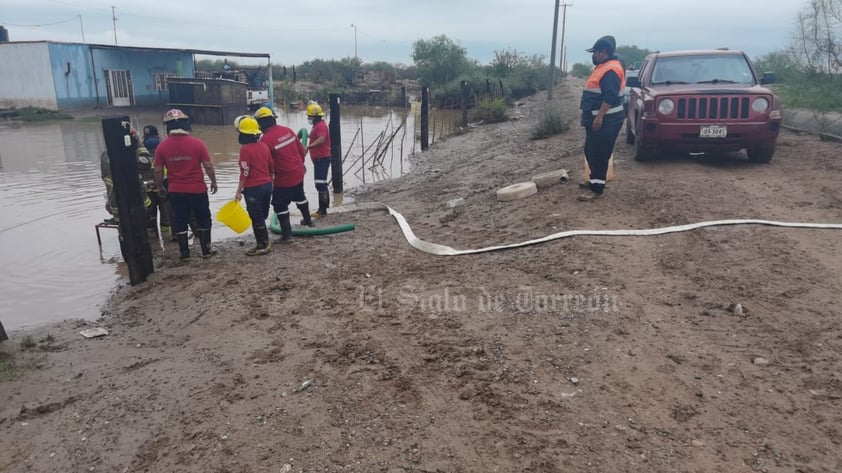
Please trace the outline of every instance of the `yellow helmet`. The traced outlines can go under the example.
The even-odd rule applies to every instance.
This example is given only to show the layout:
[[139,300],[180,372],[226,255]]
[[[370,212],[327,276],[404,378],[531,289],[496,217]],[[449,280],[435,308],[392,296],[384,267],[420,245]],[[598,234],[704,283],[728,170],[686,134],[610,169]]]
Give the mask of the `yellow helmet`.
[[310,102],[307,107],[307,116],[318,116],[323,117],[324,113],[321,106],[315,102]]
[[235,129],[239,130],[239,128],[240,122],[245,118],[250,116],[248,115],[240,115],[234,119],[234,125]]
[[254,115],[254,118],[258,119],[262,118],[273,117],[275,116],[273,112],[269,107],[264,106],[257,109]]
[[250,135],[257,135],[261,133],[261,131],[257,122],[253,117],[245,116],[238,122],[238,131],[243,134]]

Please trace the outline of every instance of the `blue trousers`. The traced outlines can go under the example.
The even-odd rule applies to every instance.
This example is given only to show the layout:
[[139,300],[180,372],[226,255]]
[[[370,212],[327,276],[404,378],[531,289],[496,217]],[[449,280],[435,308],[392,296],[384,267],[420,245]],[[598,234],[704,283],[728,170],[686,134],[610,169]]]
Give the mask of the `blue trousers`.
[[264,226],[269,214],[270,200],[272,193],[272,183],[270,182],[259,186],[249,187],[243,189],[243,194],[245,198],[247,211],[254,225],[258,228]]
[[328,173],[330,169],[331,162],[331,158],[323,158],[319,159],[314,159],[314,181],[317,192],[328,192],[327,179]]
[[209,207],[209,201],[207,192],[198,194],[190,193],[178,193],[174,192],[168,194],[168,199],[172,206],[173,212],[173,220],[172,224],[174,233],[186,233],[191,212],[195,215],[198,227],[198,229],[211,229],[211,215]]

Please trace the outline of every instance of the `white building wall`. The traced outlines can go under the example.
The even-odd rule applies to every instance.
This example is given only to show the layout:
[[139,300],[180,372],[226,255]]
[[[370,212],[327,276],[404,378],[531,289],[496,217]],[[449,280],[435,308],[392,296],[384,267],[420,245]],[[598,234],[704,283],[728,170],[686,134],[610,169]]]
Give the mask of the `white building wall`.
[[57,111],[57,100],[50,62],[48,43],[0,43],[0,103],[0,108],[23,107],[33,106]]

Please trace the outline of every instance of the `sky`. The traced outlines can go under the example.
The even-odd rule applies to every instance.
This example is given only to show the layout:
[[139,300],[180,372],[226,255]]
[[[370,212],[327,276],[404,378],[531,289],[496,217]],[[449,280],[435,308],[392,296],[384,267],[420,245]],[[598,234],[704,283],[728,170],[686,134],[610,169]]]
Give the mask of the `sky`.
[[[554,2],[545,0],[502,1],[426,0],[311,0],[295,2],[274,1],[166,0],[0,0],[0,24],[7,28],[11,41],[48,40],[70,42],[86,43],[115,44],[112,6],[116,7],[116,33],[118,45],[199,49],[272,54],[272,63],[290,66],[314,59],[338,59],[357,56],[364,62],[386,61],[392,63],[412,64],[412,42],[443,34],[466,49],[468,57],[488,65],[494,58],[494,50],[513,49],[528,56],[543,55],[549,63],[553,24]],[[573,5],[567,8],[565,38],[568,66],[578,62],[590,62],[590,54],[585,52],[599,36],[612,34],[619,44],[660,51],[725,47],[744,50],[754,58],[786,47],[795,27],[795,17],[808,0],[561,0]],[[557,46],[560,51],[562,20],[560,11]],[[261,61],[232,58],[243,65]]]

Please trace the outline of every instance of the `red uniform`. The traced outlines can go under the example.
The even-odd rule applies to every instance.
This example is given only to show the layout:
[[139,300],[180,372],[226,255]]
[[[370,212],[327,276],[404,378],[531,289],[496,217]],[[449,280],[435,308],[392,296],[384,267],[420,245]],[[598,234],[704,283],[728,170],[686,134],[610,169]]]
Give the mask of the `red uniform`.
[[322,120],[314,124],[309,135],[309,142],[312,143],[316,141],[319,137],[323,136],[325,139],[319,146],[310,147],[310,155],[312,160],[331,158],[331,151],[330,136],[328,127],[324,120]]
[[243,145],[240,150],[239,159],[240,172],[242,177],[245,178],[244,187],[248,188],[266,184],[272,181],[272,176],[274,168],[273,159],[270,151],[267,145],[261,142],[256,142]]
[[281,125],[276,125],[267,129],[259,141],[266,144],[270,149],[273,160],[275,177],[273,183],[273,188],[282,188],[293,187],[303,182],[305,171],[304,163],[305,149],[295,133],[288,127]]
[[155,167],[161,166],[166,167],[169,182],[168,191],[175,193],[186,193],[197,194],[206,193],[208,189],[204,179],[201,162],[210,162],[210,157],[206,145],[199,139],[187,134],[177,134],[173,133],[160,143],[155,152]]

